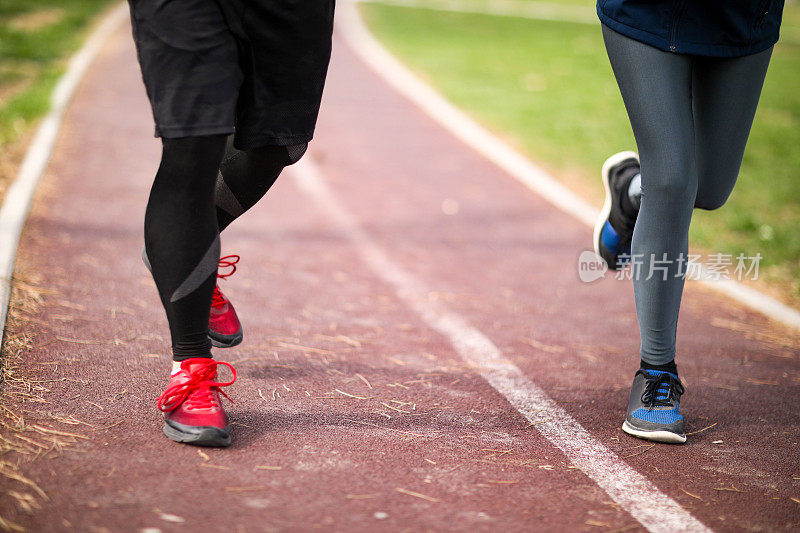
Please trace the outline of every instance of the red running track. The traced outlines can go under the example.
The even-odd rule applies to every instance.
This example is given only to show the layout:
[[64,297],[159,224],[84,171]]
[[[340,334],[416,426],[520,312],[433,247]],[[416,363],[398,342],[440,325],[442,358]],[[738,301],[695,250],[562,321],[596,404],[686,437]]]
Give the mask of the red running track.
[[[363,244],[305,192],[295,172],[284,175],[265,200],[223,234],[223,252],[242,255],[238,273],[222,284],[244,320],[245,343],[216,356],[235,364],[241,378],[230,390],[235,442],[228,450],[202,450],[173,443],[163,437],[155,400],[165,384],[168,364],[167,328],[154,286],[140,260],[144,205],[159,155],[129,33],[125,27],[109,41],[72,103],[20,245],[20,263],[38,276],[48,293],[39,314],[23,328],[32,341],[23,355],[27,378],[48,383],[44,401],[21,404],[29,423],[82,435],[76,443],[30,461],[24,456],[10,458],[47,496],[5,478],[0,515],[32,531],[139,531],[408,530],[636,530],[644,527],[544,435],[548,419],[534,426],[482,377],[486,369],[465,362],[452,343],[363,257]],[[689,432],[701,430],[685,446],[649,445],[620,431],[628,387],[637,363],[637,334],[630,283],[608,279],[588,286],[577,280],[577,256],[590,245],[591,231],[546,203],[460,143],[390,89],[337,39],[319,126],[310,157],[340,208],[394,268],[424,284],[430,309],[445,308],[484,335],[512,365],[590,433],[591,438],[704,525],[715,530],[800,528],[799,336],[693,283],[687,289],[680,324],[679,364],[688,389],[683,405]],[[36,503],[27,513],[9,491],[31,494]]]

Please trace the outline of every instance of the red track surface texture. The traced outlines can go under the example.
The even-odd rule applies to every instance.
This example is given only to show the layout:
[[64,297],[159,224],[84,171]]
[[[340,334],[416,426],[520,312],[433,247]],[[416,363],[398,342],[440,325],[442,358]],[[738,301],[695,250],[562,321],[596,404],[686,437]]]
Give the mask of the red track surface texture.
[[[228,450],[202,450],[173,443],[161,434],[161,414],[154,408],[169,366],[167,327],[151,280],[140,259],[143,212],[159,153],[128,29],[116,33],[92,68],[67,115],[57,148],[20,244],[21,260],[35,267],[51,295],[29,331],[34,343],[24,356],[30,377],[50,380],[47,402],[24,405],[28,417],[71,416],[87,424],[61,428],[87,436],[69,449],[22,464],[22,473],[36,482],[50,498],[29,514],[16,509],[13,498],[3,498],[0,513],[31,530],[136,531],[409,530],[634,530],[642,527],[502,396],[363,259],[357,244],[303,191],[293,173],[285,174],[265,200],[223,234],[223,252],[242,254],[237,274],[222,284],[245,323],[245,344],[216,355],[236,365],[240,379],[230,390],[235,442]],[[588,286],[577,279],[577,256],[590,245],[591,230],[548,205],[458,142],[369,72],[338,39],[317,134],[310,156],[339,203],[396,266],[428,287],[431,305],[443,305],[486,336],[517,367],[601,443],[707,527],[720,530],[800,528],[800,422],[798,418],[800,337],[692,283],[686,292],[680,327],[679,364],[688,388],[683,406],[690,432],[714,426],[690,437],[686,446],[650,445],[620,432],[628,387],[637,366],[638,341],[630,282],[607,279]]]

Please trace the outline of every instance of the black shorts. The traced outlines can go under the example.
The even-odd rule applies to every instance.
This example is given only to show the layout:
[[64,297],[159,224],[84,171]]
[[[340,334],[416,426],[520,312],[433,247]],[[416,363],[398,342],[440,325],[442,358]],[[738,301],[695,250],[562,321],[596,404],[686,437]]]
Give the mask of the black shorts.
[[314,131],[331,51],[334,0],[129,0],[135,41],[144,81],[156,123],[156,135],[166,138],[235,133],[235,145],[241,150],[267,145],[292,145],[310,141]]

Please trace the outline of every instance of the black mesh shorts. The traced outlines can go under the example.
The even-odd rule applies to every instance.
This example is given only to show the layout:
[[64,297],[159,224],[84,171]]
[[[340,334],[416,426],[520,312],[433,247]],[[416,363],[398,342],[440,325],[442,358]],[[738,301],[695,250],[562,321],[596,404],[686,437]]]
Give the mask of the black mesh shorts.
[[241,150],[260,146],[300,144],[311,140],[316,122],[331,51],[334,0],[129,0],[135,42],[146,90],[151,103],[156,125],[155,135],[166,138],[235,133],[235,146]]

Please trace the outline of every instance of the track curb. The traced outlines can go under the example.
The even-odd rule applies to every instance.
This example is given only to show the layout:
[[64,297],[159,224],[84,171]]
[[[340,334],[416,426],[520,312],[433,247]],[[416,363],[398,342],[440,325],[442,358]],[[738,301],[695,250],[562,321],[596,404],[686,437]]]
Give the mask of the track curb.
[[51,108],[40,124],[26,152],[15,179],[6,192],[0,211],[0,340],[4,337],[18,242],[28,214],[36,188],[47,167],[56,142],[63,117],[67,107],[88,68],[106,40],[128,16],[127,3],[120,3],[104,16],[81,48],[70,60],[66,71],[59,79],[53,91],[50,101]]
[[[450,102],[415,74],[373,37],[364,23],[356,7],[358,0],[349,0],[338,4],[337,27],[344,39],[359,58],[400,94],[409,100],[458,139],[505,171],[510,176],[559,209],[590,227],[594,226],[599,210],[575,194],[543,169],[482,126]],[[734,280],[727,279],[715,280],[709,277],[707,265],[700,265],[697,277],[703,286],[728,297],[790,328],[800,331],[800,312],[757,290]]]

